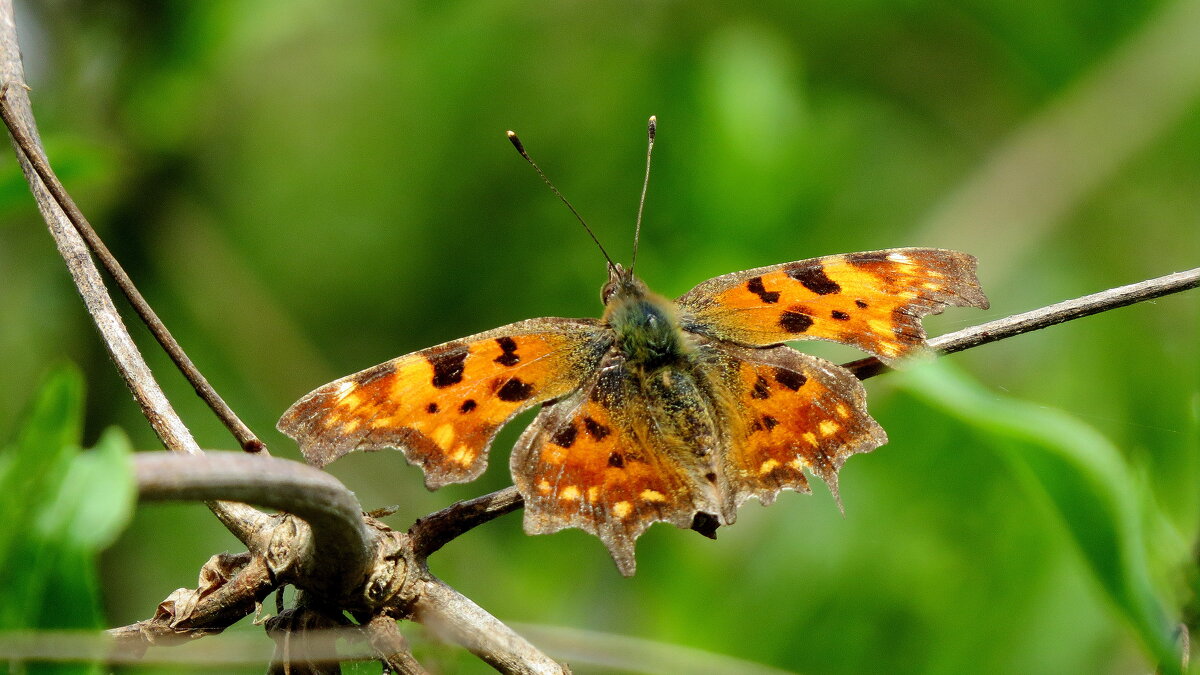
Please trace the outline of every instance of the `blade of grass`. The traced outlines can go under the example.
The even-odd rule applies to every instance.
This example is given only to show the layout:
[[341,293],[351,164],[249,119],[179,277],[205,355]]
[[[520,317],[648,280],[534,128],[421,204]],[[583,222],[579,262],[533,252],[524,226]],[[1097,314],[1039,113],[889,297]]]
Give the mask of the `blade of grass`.
[[1137,479],[1114,445],[1096,430],[1059,410],[997,395],[946,362],[935,362],[901,374],[893,381],[916,398],[953,416],[984,434],[1010,465],[1021,484],[1043,500],[1061,522],[1106,596],[1136,633],[1164,673],[1181,673],[1181,655],[1174,639],[1174,626],[1153,587],[1142,529],[1141,507],[1130,484]]

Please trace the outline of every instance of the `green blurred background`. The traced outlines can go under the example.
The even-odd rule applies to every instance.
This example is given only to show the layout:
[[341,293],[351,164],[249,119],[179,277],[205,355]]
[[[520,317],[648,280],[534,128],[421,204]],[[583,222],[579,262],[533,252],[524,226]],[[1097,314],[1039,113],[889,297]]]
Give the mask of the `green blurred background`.
[[[400,354],[530,316],[597,316],[605,265],[592,243],[507,144],[503,131],[514,129],[618,259],[628,259],[644,158],[644,120],[656,113],[660,126],[638,270],[651,287],[671,297],[724,272],[825,254],[908,245],[956,248],[976,254],[991,310],[955,310],[925,322],[933,335],[1106,288],[1197,266],[1200,246],[1200,2],[1084,1],[549,2],[59,1],[17,3],[17,18],[34,105],[51,158],[74,197],[206,376],[278,456],[299,457],[273,423],[291,402],[317,385]],[[1191,556],[1200,510],[1198,299],[1195,291],[986,346],[947,359],[985,387],[984,403],[959,415],[938,402],[940,376],[869,380],[870,408],[892,437],[887,447],[849,462],[840,478],[845,518],[822,487],[809,498],[786,493],[768,510],[750,502],[716,543],[660,524],[640,539],[638,576],[621,579],[598,541],[577,531],[527,538],[514,514],[469,533],[433,557],[433,571],[503,620],[522,623],[582,672],[610,672],[567,648],[607,645],[613,634],[653,641],[641,671],[679,673],[692,648],[798,672],[1143,672],[1154,665],[1143,631],[1103,573],[1104,524],[1072,517],[1053,466],[1025,462],[1039,441],[990,427],[987,397],[1024,400],[1029,411],[1061,412],[1109,440],[1117,463],[1081,469],[1102,494],[1117,494],[1118,555],[1134,558],[1168,624],[1193,617]],[[81,364],[88,390],[84,446],[116,423],[140,450],[160,449],[105,355],[11,157],[0,162],[0,439],[13,436],[39,377],[64,358]],[[201,505],[145,505],[102,561],[101,580],[110,626],[146,619],[173,588],[191,585],[207,557],[239,546]],[[430,494],[397,452],[348,457],[329,467],[370,509],[398,503],[391,525],[508,484],[507,454],[525,419],[500,435],[484,479]],[[204,448],[233,448],[232,441],[128,314],[161,382]],[[406,625],[422,656],[452,673],[487,669]],[[822,344],[811,351],[841,361],[854,353]],[[597,631],[564,637],[547,626]]]

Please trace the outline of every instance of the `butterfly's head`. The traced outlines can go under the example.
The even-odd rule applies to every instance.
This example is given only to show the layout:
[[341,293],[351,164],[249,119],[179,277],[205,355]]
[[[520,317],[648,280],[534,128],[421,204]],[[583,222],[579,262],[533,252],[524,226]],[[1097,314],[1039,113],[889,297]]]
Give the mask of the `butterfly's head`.
[[615,301],[644,296],[648,291],[644,283],[634,277],[631,270],[627,269],[618,263],[613,263],[608,267],[609,277],[601,291],[601,300],[606,307],[610,307]]

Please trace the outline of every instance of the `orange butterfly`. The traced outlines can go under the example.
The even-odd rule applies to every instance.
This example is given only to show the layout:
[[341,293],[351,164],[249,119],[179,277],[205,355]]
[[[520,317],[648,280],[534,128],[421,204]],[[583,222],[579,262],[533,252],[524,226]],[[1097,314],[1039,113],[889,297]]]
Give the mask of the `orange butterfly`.
[[[864,388],[854,375],[839,366],[781,344],[792,340],[821,339],[852,345],[891,363],[926,347],[920,318],[951,305],[989,307],[975,275],[975,257],[942,249],[900,248],[810,259],[724,275],[704,282],[673,302],[651,292],[631,271],[609,260],[602,319],[543,318],[527,320],[409,354],[324,385],[299,400],[281,418],[278,429],[296,439],[309,463],[322,466],[352,451],[397,448],[424,471],[427,488],[475,480],[486,468],[488,449],[500,426],[539,403],[543,408],[518,441],[509,461],[514,481],[525,501],[524,528],[530,535],[577,527],[600,537],[625,576],[635,573],[634,541],[655,520],[713,535],[717,527],[734,523],[737,507],[751,497],[770,505],[782,488],[810,493],[806,472],[820,476],[837,496],[836,474],[848,456],[884,445],[887,435],[866,410]],[[511,131],[513,145],[537,168]],[[649,148],[653,148],[655,124],[651,117]]]

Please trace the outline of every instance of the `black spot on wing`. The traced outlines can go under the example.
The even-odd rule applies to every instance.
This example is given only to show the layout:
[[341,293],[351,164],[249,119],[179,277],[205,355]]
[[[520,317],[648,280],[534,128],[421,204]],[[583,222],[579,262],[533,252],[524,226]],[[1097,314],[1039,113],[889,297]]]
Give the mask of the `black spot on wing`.
[[577,430],[573,423],[569,423],[560,429],[550,438],[551,442],[563,448],[570,448],[575,442],[577,435]]
[[750,393],[751,397],[757,399],[766,399],[770,397],[769,384],[765,377],[759,375]]
[[513,366],[520,362],[520,356],[515,353],[518,347],[517,342],[511,337],[506,336],[495,339],[501,349],[503,353],[493,361],[505,366]]
[[832,318],[838,320],[845,321],[850,319],[850,314],[837,310],[832,310],[831,315]]
[[477,405],[476,401],[472,399],[467,399],[459,406],[459,413],[468,413],[475,409]]
[[778,322],[781,328],[790,333],[802,333],[808,330],[813,324],[813,319],[807,314],[791,310],[787,310],[782,313]]
[[533,385],[522,381],[518,378],[511,378],[500,387],[496,393],[497,397],[504,401],[511,402],[523,401],[529,398],[533,395]]
[[819,266],[805,265],[785,269],[787,276],[799,282],[807,289],[819,295],[825,295],[840,292],[841,287],[827,276],[823,267]]
[[590,417],[585,416],[583,421],[585,429],[592,437],[596,441],[600,441],[611,433],[610,429],[604,425],[599,423]]
[[860,299],[856,299],[855,302],[856,306],[861,309],[864,309],[868,307],[868,303]]
[[778,420],[771,416],[767,415],[762,417],[762,423],[764,428],[769,431],[779,424]]
[[781,368],[775,370],[775,380],[785,387],[793,391],[796,391],[807,382],[807,377],[801,373],[794,371]]
[[439,410],[439,405],[435,402],[431,402],[426,406],[426,411],[431,414],[437,413]]
[[748,280],[746,285],[748,291],[759,296],[762,301],[769,304],[777,302],[780,296],[780,292],[770,292],[765,289],[761,276],[757,276]]
[[426,358],[433,368],[433,376],[431,382],[435,388],[444,388],[461,382],[463,378],[465,357],[469,354],[467,347],[462,345],[451,345],[439,351],[427,354]]
[[624,458],[618,453],[614,452],[609,455],[608,462],[608,466],[616,468],[625,468],[625,463]]

